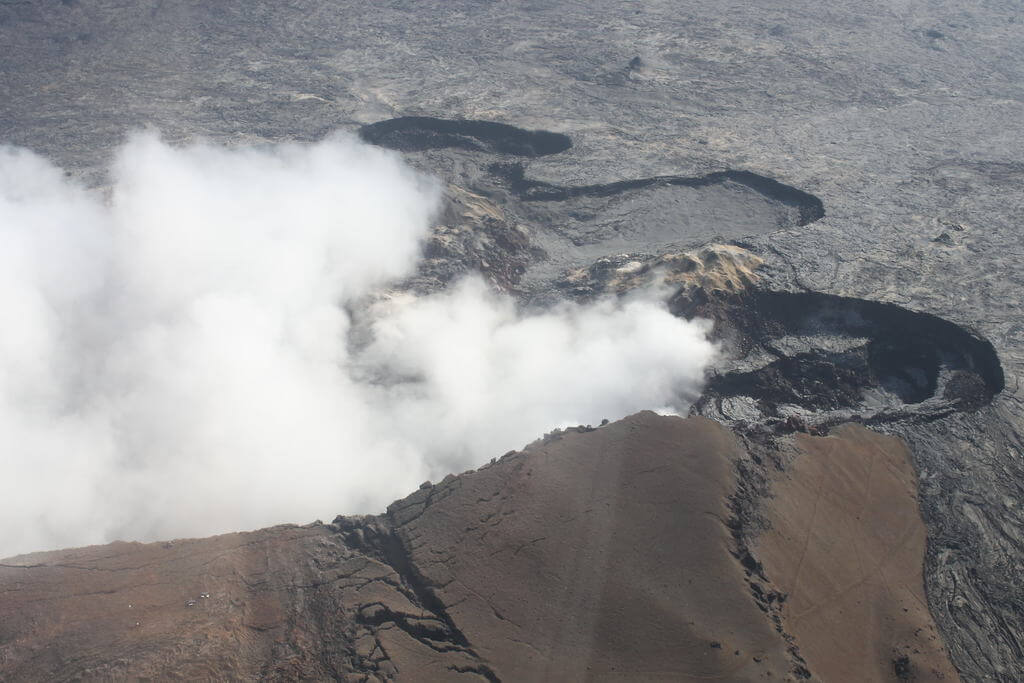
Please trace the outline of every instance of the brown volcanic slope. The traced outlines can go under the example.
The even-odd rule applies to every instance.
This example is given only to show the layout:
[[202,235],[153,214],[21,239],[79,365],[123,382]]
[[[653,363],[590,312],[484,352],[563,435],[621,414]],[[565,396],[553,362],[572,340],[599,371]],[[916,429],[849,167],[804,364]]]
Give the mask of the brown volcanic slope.
[[[22,556],[0,562],[0,680],[147,678],[334,678],[348,680],[792,680],[809,676],[826,680],[957,679],[924,605],[921,570],[925,533],[917,510],[914,475],[901,442],[849,425],[826,437],[798,436],[775,455],[780,467],[770,478],[774,497],[760,498],[737,490],[737,467],[751,457],[731,434],[715,422],[642,413],[605,427],[557,434],[478,470],[422,489],[373,518],[340,518],[331,525],[288,527],[163,544],[122,544]],[[736,523],[734,501],[755,499],[771,528],[751,538],[750,523]]]
[[921,570],[926,538],[916,507],[917,480],[904,442],[854,425],[843,425],[829,439],[798,435],[796,453],[785,472],[774,472],[773,497],[761,509],[772,527],[755,542],[755,552],[777,589],[788,596],[781,617],[786,631],[796,638],[803,656],[814,663],[814,672],[827,680],[843,680],[847,671],[859,670],[858,680],[883,680],[897,668],[917,680],[941,680],[956,677],[928,611]]

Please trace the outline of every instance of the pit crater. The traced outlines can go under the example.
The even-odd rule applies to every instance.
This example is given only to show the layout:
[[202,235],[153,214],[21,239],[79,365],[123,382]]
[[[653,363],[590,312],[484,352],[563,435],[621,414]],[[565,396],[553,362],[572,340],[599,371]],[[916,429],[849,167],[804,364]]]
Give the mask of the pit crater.
[[992,343],[965,327],[931,314],[912,311],[893,304],[812,292],[801,293],[752,291],[726,301],[676,301],[678,314],[715,317],[717,333],[733,356],[726,367],[713,374],[693,412],[726,420],[784,425],[807,425],[817,429],[852,420],[873,424],[904,420],[918,422],[935,420],[955,412],[978,410],[1004,389],[1005,376]]

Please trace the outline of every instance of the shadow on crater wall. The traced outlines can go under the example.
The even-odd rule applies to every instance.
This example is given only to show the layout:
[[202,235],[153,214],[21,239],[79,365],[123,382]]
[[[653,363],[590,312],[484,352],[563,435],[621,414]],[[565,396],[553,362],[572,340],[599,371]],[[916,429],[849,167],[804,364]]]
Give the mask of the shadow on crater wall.
[[572,148],[572,140],[566,135],[541,130],[532,131],[501,123],[476,120],[450,120],[437,118],[412,116],[387,120],[364,126],[359,131],[360,137],[369,143],[406,152],[453,148],[471,151],[513,155],[523,157],[536,157],[560,153]]

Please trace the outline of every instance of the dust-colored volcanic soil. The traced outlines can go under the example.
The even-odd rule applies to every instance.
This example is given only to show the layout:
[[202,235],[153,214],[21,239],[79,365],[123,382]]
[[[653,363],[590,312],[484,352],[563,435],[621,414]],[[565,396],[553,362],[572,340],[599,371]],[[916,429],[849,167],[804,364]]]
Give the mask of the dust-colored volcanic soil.
[[471,473],[425,486],[380,516],[166,543],[124,543],[16,557],[0,562],[0,680],[191,679],[268,679],[565,681],[572,680],[957,680],[924,601],[921,567],[926,534],[917,509],[916,479],[903,443],[856,426],[840,427],[827,437],[789,436],[774,445],[775,468],[761,492],[739,491],[737,472],[752,456],[728,430],[709,420],[642,413],[598,429],[560,432]]
[[755,552],[776,589],[787,596],[781,618],[785,631],[792,635],[817,675],[826,680],[848,680],[853,671],[857,680],[884,680],[899,677],[918,681],[957,679],[929,613],[921,574],[927,534],[917,511],[917,479],[904,443],[854,425],[843,425],[828,438],[797,436],[795,456],[784,472],[774,472],[773,495],[761,508],[771,527],[756,540]]

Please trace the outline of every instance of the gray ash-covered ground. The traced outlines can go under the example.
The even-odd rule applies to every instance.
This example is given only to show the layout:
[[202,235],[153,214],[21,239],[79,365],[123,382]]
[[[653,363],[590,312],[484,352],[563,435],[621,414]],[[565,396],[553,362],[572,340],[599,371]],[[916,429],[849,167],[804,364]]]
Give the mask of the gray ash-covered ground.
[[[559,269],[586,268],[607,256],[641,263],[665,251],[733,240],[761,260],[756,287],[844,311],[899,311],[870,323],[814,328],[771,314],[744,295],[721,306],[697,296],[691,306],[754,326],[732,333],[737,363],[711,382],[706,402],[725,421],[787,420],[793,412],[807,426],[854,414],[908,441],[919,473],[919,500],[929,536],[925,572],[928,601],[957,666],[966,680],[1019,680],[1024,674],[1024,599],[1017,585],[1024,566],[1024,423],[1021,218],[1024,214],[1024,22],[1014,1],[830,4],[792,0],[766,7],[737,2],[669,3],[561,2],[527,6],[464,1],[370,5],[302,0],[287,4],[138,2],[128,7],[106,0],[0,4],[0,142],[23,145],[47,155],[92,185],[104,185],[103,167],[127,130],[152,124],[174,142],[202,137],[228,144],[310,139],[404,117],[481,121],[569,137],[571,148],[559,137],[534,137],[487,125],[474,138],[442,122],[408,159],[455,185],[444,228],[428,243],[428,261],[411,285],[428,290],[473,269],[531,302],[601,288],[565,282]],[[724,174],[747,173],[815,198],[823,214],[786,199]],[[679,186],[663,180],[610,195],[581,191],[655,179],[714,177],[722,182]],[[523,193],[491,167],[518,168],[532,186]],[[751,329],[774,322],[761,339],[743,341]]]

